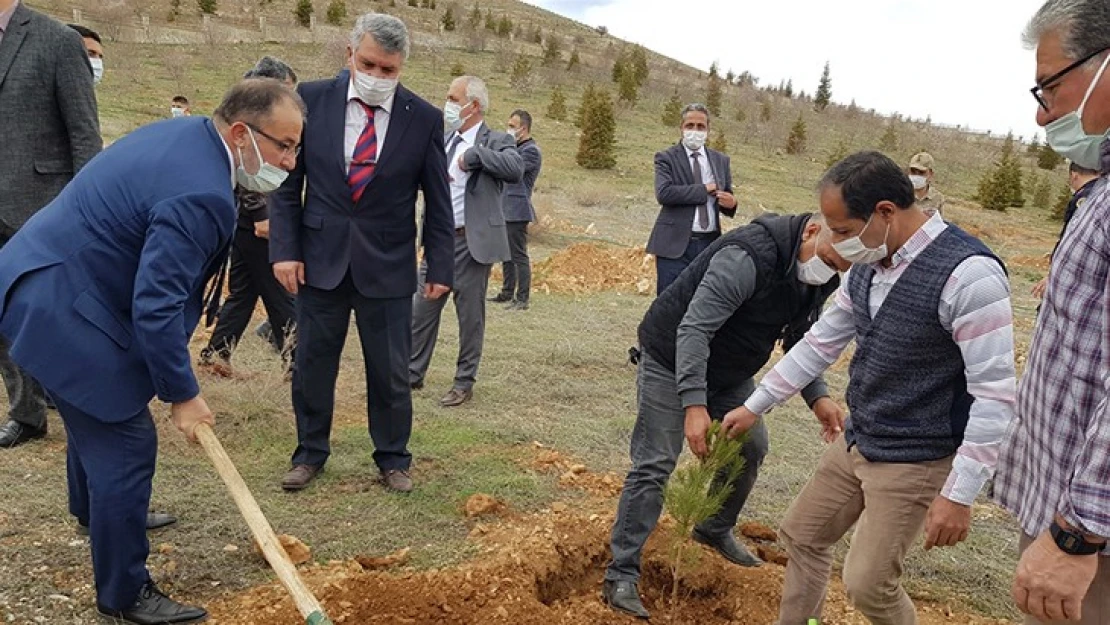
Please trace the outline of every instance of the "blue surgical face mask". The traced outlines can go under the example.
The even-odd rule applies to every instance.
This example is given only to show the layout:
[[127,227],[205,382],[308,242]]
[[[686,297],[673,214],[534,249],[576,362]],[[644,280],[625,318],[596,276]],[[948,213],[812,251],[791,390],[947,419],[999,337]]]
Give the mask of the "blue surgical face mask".
[[252,130],[248,126],[248,131],[260,166],[257,172],[253,174],[248,173],[243,165],[244,161],[241,147],[238,151],[240,163],[236,172],[236,177],[238,184],[250,191],[262,193],[269,193],[280,187],[288,175],[286,171],[264,161],[261,154]]
[[1110,128],[1101,135],[1090,135],[1085,132],[1082,122],[1082,114],[1087,103],[1100,80],[1110,61],[1110,55],[1107,55],[1090,85],[1078,109],[1053,121],[1045,127],[1047,143],[1056,152],[1082,167],[1097,171],[1101,171],[1101,144],[1110,133]]

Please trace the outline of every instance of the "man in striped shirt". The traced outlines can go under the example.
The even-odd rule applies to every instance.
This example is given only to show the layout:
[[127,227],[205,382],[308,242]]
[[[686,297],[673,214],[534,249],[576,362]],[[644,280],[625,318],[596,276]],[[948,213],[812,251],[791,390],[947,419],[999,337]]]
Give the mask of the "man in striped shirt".
[[[900,582],[905,554],[924,527],[926,548],[955,545],[967,538],[972,503],[993,472],[999,443],[1012,418],[1015,380],[1009,286],[1003,265],[985,245],[935,214],[929,217],[914,202],[912,183],[894,162],[876,151],[851,155],[830,169],[820,183],[820,204],[835,250],[853,265],[829,308],[803,339],[763,379],[755,394],[723,420],[731,436],[754,425],[760,415],[791,397],[832,364],[855,339],[847,397],[850,414],[843,436],[827,447],[812,478],[792,504],[781,527],[789,558],[779,617],[779,625],[795,625],[820,616],[832,561],[832,548],[854,524],[857,529],[842,573],[848,594],[855,607],[875,624],[908,625],[916,623],[915,608]],[[840,423],[823,423],[826,433],[838,430]]]
[[1088,625],[1110,625],[1110,569],[1105,546],[1110,533],[1110,342],[1110,191],[1105,178],[1110,169],[1110,143],[1102,141],[1110,130],[1110,4],[1104,0],[1048,0],[1034,16],[1026,32],[1026,43],[1036,47],[1037,123],[1045,127],[1049,146],[1083,167],[1102,171],[1082,208],[1067,227],[1053,255],[1045,297],[1038,314],[1027,365],[1018,394],[1015,422],[1000,450],[995,498],[1017,517],[1023,534],[1019,542],[1022,552],[1012,592],[1018,607],[1029,616],[1027,625],[1071,620]]

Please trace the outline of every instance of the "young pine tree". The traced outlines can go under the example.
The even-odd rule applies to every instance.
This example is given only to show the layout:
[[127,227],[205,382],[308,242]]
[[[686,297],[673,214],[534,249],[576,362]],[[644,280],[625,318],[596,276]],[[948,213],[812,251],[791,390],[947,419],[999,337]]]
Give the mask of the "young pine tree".
[[548,36],[546,44],[544,48],[543,63],[545,66],[549,66],[560,61],[562,48],[561,39],[559,36],[553,34]]
[[1033,207],[1047,209],[1051,208],[1052,194],[1052,188],[1047,176],[1042,176],[1038,184],[1036,184],[1032,200]]
[[713,116],[719,116],[721,108],[722,89],[721,80],[718,73],[717,63],[715,61],[711,66],[708,79],[706,97],[706,106]]
[[1073,193],[1069,185],[1064,184],[1061,188],[1059,195],[1057,197],[1051,213],[1051,219],[1058,221],[1062,221],[1066,215],[1067,208],[1072,198]]
[[469,14],[467,20],[467,26],[472,30],[476,30],[481,26],[482,14],[479,5],[475,4]]
[[898,137],[895,129],[893,123],[888,124],[884,133],[880,139],[879,150],[889,155],[893,153],[898,149]]
[[211,15],[216,13],[218,9],[217,2],[216,0],[197,0],[198,7],[202,13]]
[[814,108],[819,112],[825,110],[831,101],[832,93],[831,88],[830,67],[829,62],[826,62],[814,100]]
[[1037,157],[1037,165],[1041,170],[1053,171],[1063,162],[1063,158],[1054,150],[1049,145],[1044,145],[1039,151]]
[[725,134],[721,131],[718,130],[711,133],[713,135],[711,140],[709,142],[708,147],[714,150],[727,154],[728,150],[728,143]]
[[770,102],[767,100],[763,100],[761,107],[760,118],[761,122],[767,122],[771,121],[772,117],[772,108]]
[[563,91],[561,85],[556,85],[552,93],[550,102],[547,111],[547,116],[552,119],[565,122],[568,114],[565,96]]
[[448,6],[441,19],[441,23],[445,31],[451,32],[456,30],[456,22],[453,10],[451,6]]
[[707,437],[709,452],[705,459],[691,461],[676,470],[664,488],[664,505],[675,522],[670,535],[670,553],[672,570],[671,607],[674,612],[678,611],[679,587],[681,578],[687,564],[687,548],[689,544],[689,538],[694,528],[717,513],[731,494],[732,484],[743,471],[745,463],[740,451],[747,439],[747,434],[731,440],[721,432],[719,423],[714,422],[710,427]]
[[294,14],[298,23],[303,27],[308,28],[311,24],[311,18],[314,12],[314,9],[311,0],[298,0],[297,4],[294,10]]
[[663,125],[669,128],[677,128],[682,124],[681,113],[683,106],[676,89],[664,107],[661,118]]
[[522,53],[516,59],[511,70],[510,83],[513,88],[520,91],[527,91],[530,86],[530,80],[532,67],[528,59]]
[[509,38],[512,32],[513,25],[510,19],[507,15],[503,14],[500,18],[497,25],[497,30],[496,32],[499,37]]
[[326,20],[330,25],[340,26],[347,18],[348,14],[346,4],[344,0],[331,0],[327,8],[326,16]]
[[803,153],[806,148],[806,142],[807,138],[805,121],[800,113],[791,130],[786,143],[785,150],[787,154],[795,155]]
[[649,75],[649,68],[645,49],[640,45],[635,45],[629,53],[627,63],[633,71],[638,88],[643,87]]
[[588,109],[583,116],[580,143],[575,162],[585,169],[612,169],[615,165],[616,121],[612,101],[607,91],[596,91]]
[[850,154],[847,142],[842,139],[840,139],[832,151],[830,152],[825,164],[827,168],[831,168],[831,167],[845,158]]
[[631,71],[622,71],[619,86],[619,102],[627,104],[631,107],[636,104],[638,97],[638,87],[635,80],[635,74]]
[[575,116],[574,125],[580,129],[584,128],[585,120],[588,112],[591,108],[596,95],[598,91],[592,83],[588,83],[582,94],[580,103]]
[[466,72],[464,67],[460,61],[455,61],[451,68],[450,73],[452,77],[457,77],[465,75]]
[[577,49],[574,49],[571,54],[566,67],[566,70],[570,72],[574,72],[578,70],[580,65],[580,59],[579,54]]
[[495,18],[493,17],[492,10],[487,8],[485,15],[484,22],[485,29],[491,32],[496,32],[496,28],[497,24]]

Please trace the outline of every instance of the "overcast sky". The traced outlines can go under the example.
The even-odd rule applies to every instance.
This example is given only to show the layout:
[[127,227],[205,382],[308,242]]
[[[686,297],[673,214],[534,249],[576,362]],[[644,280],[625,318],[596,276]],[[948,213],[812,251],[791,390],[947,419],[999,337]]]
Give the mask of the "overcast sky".
[[592,26],[605,25],[612,34],[704,70],[717,60],[722,70],[750,71],[766,85],[793,78],[794,89],[814,93],[825,61],[830,61],[834,101],[846,104],[854,98],[859,106],[921,118],[931,114],[933,121],[1030,137],[1039,130],[1034,121],[1036,103],[1028,92],[1034,81],[1034,54],[1022,45],[1023,27],[1044,0],[696,0],[687,5],[673,0],[524,0]]

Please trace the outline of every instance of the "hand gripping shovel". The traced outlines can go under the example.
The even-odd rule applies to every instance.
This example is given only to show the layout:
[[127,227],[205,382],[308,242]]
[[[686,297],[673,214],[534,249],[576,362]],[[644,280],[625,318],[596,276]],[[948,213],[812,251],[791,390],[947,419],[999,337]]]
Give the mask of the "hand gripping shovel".
[[312,593],[304,584],[251,493],[211,428],[204,422],[195,427],[195,434],[227,487],[255,539],[261,547],[264,556],[293,600],[307,625],[333,625]]

